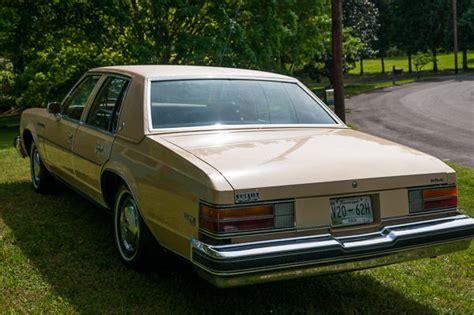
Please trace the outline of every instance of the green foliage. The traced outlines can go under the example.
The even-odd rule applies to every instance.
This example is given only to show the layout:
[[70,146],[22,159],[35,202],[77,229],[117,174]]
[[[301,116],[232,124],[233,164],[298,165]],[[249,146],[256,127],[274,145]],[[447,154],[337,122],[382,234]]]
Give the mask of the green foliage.
[[4,63],[0,65],[0,83],[1,87],[0,92],[0,96],[4,96],[4,93],[8,93],[9,90],[14,83],[15,81],[15,75],[13,72],[13,68],[11,63],[4,62]]
[[329,1],[293,0],[278,1],[268,0],[246,0],[207,1],[103,0],[99,1],[69,0],[48,2],[20,0],[4,2],[0,10],[0,55],[12,62],[14,79],[10,92],[21,106],[37,106],[61,99],[71,85],[88,69],[98,66],[121,64],[191,64],[242,67],[288,73],[302,68],[316,58],[327,57],[330,43],[330,10]]
[[362,57],[370,57],[376,54],[375,44],[377,40],[378,30],[380,27],[378,20],[379,12],[376,6],[370,0],[345,0],[343,3],[343,20],[344,26],[350,27],[353,35],[361,41],[362,45],[360,45],[359,54]]
[[433,61],[433,56],[432,58],[431,54],[423,52],[419,52],[413,56],[413,61],[417,73],[421,72],[426,65],[430,62]]
[[15,80],[10,93],[17,98],[18,105],[27,106],[45,105],[47,101],[60,100],[72,83],[88,69],[99,65],[124,63],[132,61],[123,48],[124,39],[121,35],[119,22],[120,16],[117,12],[111,12],[111,4],[106,1],[93,2],[76,0],[47,2],[43,1],[5,1],[0,9],[0,41],[1,55],[12,63]]
[[[45,105],[48,101],[60,101],[71,86],[84,72],[93,67],[121,64],[191,64],[251,68],[307,76],[314,78],[330,77],[332,61],[331,52],[331,9],[329,0],[228,0],[216,1],[174,0],[65,0],[57,1],[15,0],[0,0],[0,105],[10,106],[13,101],[25,107]],[[372,56],[378,51],[382,57],[395,46],[409,54],[429,50],[435,53],[440,46],[449,47],[452,41],[449,1],[441,0],[346,0],[344,6],[344,68],[347,73],[356,66],[355,61],[362,57]],[[460,45],[462,49],[472,49],[474,41],[474,0],[458,0]]]
[[458,24],[459,26],[459,31],[460,47],[463,49],[474,49],[474,0],[465,0],[462,2],[466,2],[464,8],[466,10],[462,10],[461,13]]
[[[88,69],[99,66],[121,64],[192,64],[251,68],[286,73],[303,73],[308,67],[319,76],[329,74],[331,65],[331,25],[329,0],[318,1],[306,0],[227,0],[223,1],[113,0],[90,1],[84,0],[66,0],[49,2],[20,0],[5,2],[0,9],[0,55],[13,64],[11,79],[2,90],[15,97],[18,104],[26,107],[44,105],[48,102],[61,100],[73,83]],[[346,28],[344,32],[344,47],[347,69],[352,68],[363,43]]]
[[380,56],[386,56],[388,51],[391,49],[392,41],[393,23],[393,0],[372,0],[372,2],[378,11],[378,21],[379,26],[376,34],[377,38],[374,44],[374,47],[378,52]]
[[[320,81],[322,76],[329,78],[332,85],[332,63],[331,35],[329,32],[324,42],[324,46],[320,53],[315,55],[301,70],[295,72],[295,74],[304,77],[308,77]],[[347,73],[356,66],[355,64],[359,57],[359,51],[363,48],[363,44],[359,38],[353,36],[350,28],[343,28],[343,71]]]

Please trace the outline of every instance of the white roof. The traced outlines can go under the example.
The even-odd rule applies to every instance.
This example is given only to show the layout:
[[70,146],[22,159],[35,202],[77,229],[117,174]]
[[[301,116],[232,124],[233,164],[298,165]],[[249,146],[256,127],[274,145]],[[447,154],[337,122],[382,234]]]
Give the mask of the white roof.
[[134,76],[138,75],[146,78],[173,77],[250,77],[272,79],[289,81],[295,81],[295,79],[291,77],[274,73],[252,70],[233,68],[199,66],[177,65],[125,65],[123,66],[111,66],[92,69],[89,71],[112,72],[126,74]]

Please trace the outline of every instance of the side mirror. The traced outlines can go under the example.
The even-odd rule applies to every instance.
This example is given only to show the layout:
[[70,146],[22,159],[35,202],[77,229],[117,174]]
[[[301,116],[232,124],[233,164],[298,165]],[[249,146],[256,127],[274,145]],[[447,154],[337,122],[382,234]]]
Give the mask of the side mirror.
[[58,102],[52,102],[47,105],[47,109],[48,113],[54,114],[55,115],[60,113],[61,111],[61,104]]

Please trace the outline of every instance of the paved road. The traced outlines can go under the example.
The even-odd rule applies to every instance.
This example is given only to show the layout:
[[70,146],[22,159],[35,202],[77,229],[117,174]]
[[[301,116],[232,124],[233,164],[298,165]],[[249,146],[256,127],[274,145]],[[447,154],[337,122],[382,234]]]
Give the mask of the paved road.
[[417,149],[435,156],[444,160],[450,160],[462,165],[474,168],[474,75],[456,80],[452,79],[444,81],[417,83],[376,91],[352,97],[347,102],[347,121],[354,124],[359,130],[385,138]]

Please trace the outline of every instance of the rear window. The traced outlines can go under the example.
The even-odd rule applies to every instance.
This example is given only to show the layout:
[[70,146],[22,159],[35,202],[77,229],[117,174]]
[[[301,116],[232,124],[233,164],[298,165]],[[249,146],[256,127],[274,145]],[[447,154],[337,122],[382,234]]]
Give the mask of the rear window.
[[332,118],[317,102],[295,83],[247,80],[181,80],[179,81],[155,81],[151,83],[151,112],[153,128],[164,128],[221,125],[268,124],[337,124]]

